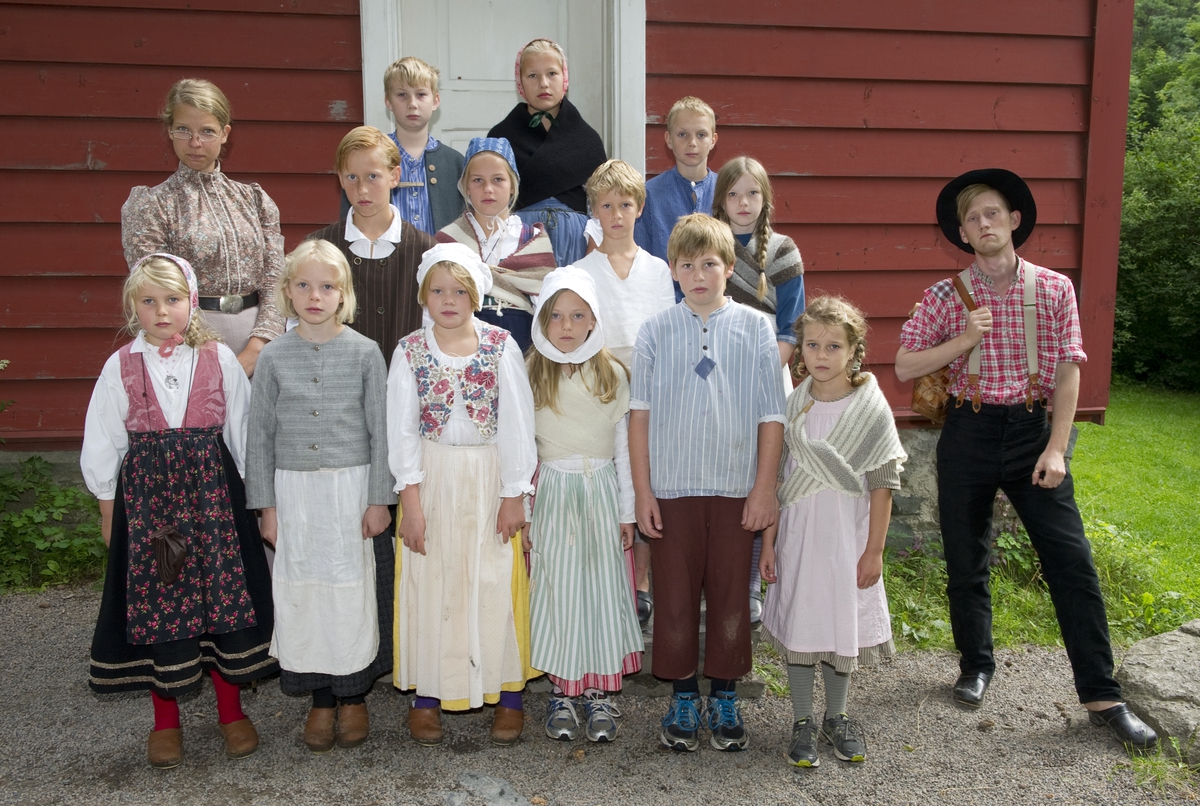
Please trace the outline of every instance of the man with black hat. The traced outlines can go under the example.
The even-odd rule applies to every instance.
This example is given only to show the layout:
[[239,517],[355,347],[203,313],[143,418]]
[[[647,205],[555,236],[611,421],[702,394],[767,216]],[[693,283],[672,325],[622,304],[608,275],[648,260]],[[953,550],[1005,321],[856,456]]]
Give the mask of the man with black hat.
[[[1024,261],[1014,251],[1028,239],[1036,221],[1036,206],[1026,183],[1003,168],[968,171],[947,184],[937,198],[937,220],[950,243],[975,256],[974,264],[957,277],[963,288],[956,291],[955,277],[929,287],[917,313],[904,326],[895,367],[901,382],[950,366],[952,403],[937,449],[940,521],[949,582],[947,590],[954,639],[962,658],[952,697],[963,705],[979,707],[995,670],[989,578],[990,530],[995,492],[1003,489],[1028,532],[1050,592],[1074,674],[1076,690],[1094,725],[1108,726],[1120,742],[1134,749],[1154,747],[1158,736],[1122,703],[1120,686],[1113,677],[1113,660],[1104,603],[1074,494],[1066,457],[1079,389],[1080,365],[1085,360],[1074,290],[1068,277]],[[1045,411],[1048,398],[1055,413],[1051,424]],[[978,306],[969,312],[962,291]]]

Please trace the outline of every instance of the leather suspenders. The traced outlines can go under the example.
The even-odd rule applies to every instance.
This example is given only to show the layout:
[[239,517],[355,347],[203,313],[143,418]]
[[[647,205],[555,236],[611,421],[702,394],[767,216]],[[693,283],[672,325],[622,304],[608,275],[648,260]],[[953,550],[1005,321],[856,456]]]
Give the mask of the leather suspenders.
[[[1027,364],[1029,379],[1026,395],[1026,408],[1032,412],[1036,392],[1039,388],[1039,369],[1037,349],[1036,296],[1036,267],[1021,260],[1024,267],[1023,298],[1023,317]],[[979,387],[981,342],[971,349],[966,363],[967,373],[967,382],[957,396],[955,407],[963,405],[968,390],[971,390],[972,409],[977,413],[981,407],[981,395]],[[959,297],[969,312],[976,310],[969,266],[954,278],[954,285]]]

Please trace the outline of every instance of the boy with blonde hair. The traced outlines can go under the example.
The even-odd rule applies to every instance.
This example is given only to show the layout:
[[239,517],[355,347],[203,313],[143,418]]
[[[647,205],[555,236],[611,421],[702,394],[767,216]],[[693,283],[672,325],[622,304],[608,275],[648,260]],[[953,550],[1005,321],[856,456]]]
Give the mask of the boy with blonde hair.
[[706,102],[694,96],[687,96],[676,101],[667,115],[665,141],[676,162],[675,167],[647,181],[645,211],[637,226],[635,235],[638,245],[656,257],[667,261],[668,240],[677,221],[683,216],[695,213],[711,214],[717,174],[708,168],[708,157],[717,140],[715,112]]
[[[405,220],[421,231],[432,235],[458,218],[464,210],[463,200],[456,188],[464,166],[463,154],[431,137],[429,126],[432,115],[440,106],[439,70],[416,57],[409,56],[400,59],[389,66],[384,74],[385,104],[396,121],[396,130],[388,136],[399,149],[401,170],[398,184],[392,188],[391,200]],[[341,209],[343,218],[351,206],[344,195]],[[384,348],[384,356],[390,356],[390,348]]]
[[416,273],[423,253],[436,243],[435,239],[406,221],[395,204],[391,202],[392,191],[400,181],[402,157],[393,139],[374,127],[362,126],[350,131],[340,143],[336,153],[336,166],[340,183],[349,204],[343,219],[309,235],[309,239],[325,240],[340,249],[350,264],[357,296],[357,310],[350,327],[375,341],[388,361],[400,338],[421,327],[422,313],[414,292]]
[[[608,160],[596,170],[585,185],[593,218],[599,222],[603,235],[597,248],[574,264],[593,277],[599,297],[605,304],[605,346],[628,367],[632,365],[633,348],[641,325],[652,316],[674,305],[676,301],[670,270],[665,261],[642,248],[634,241],[635,225],[642,215],[646,200],[646,184],[642,176],[629,164],[620,160]],[[637,534],[633,548],[639,622],[644,626],[650,619],[653,609],[649,575],[650,549],[643,535]]]
[[[667,242],[672,274],[684,294],[683,302],[653,316],[641,327],[634,351],[629,438],[638,527],[650,539],[655,590],[653,675],[674,681],[671,707],[662,721],[661,744],[674,750],[697,750],[701,712],[711,733],[710,744],[720,750],[741,750],[749,746],[734,685],[751,667],[750,616],[747,591],[754,533],[773,524],[779,511],[774,491],[783,441],[785,400],[774,330],[764,315],[725,296],[725,284],[735,265],[734,240],[728,225],[709,216],[694,213],[679,220]],[[710,697],[701,701],[697,677],[701,595],[708,606],[704,671],[711,681]]]

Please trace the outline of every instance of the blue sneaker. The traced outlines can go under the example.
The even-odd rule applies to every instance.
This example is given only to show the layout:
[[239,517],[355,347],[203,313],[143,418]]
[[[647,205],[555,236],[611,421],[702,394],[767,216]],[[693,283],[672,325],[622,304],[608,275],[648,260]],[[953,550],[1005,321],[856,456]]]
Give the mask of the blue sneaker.
[[699,748],[699,730],[700,716],[698,708],[700,698],[697,692],[677,693],[672,694],[670,707],[662,722],[660,737],[661,744],[673,750],[693,752]]
[[707,725],[711,731],[710,743],[715,749],[723,751],[739,751],[748,748],[748,736],[745,730],[736,693],[732,692],[717,692],[706,700],[705,716]]

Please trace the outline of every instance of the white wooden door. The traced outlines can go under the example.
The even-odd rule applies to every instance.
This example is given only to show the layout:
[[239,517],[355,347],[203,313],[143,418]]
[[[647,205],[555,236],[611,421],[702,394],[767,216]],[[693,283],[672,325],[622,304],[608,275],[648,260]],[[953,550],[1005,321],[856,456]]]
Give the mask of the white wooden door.
[[382,75],[388,64],[403,55],[414,55],[439,68],[441,105],[430,126],[434,136],[463,152],[472,137],[481,136],[503,119],[520,99],[515,88],[514,63],[517,50],[534,37],[552,38],[565,48],[569,61],[569,98],[601,136],[609,156],[620,156],[644,171],[645,153],[645,12],[643,0],[362,0],[364,110],[367,123],[391,132],[396,126],[383,104]]

